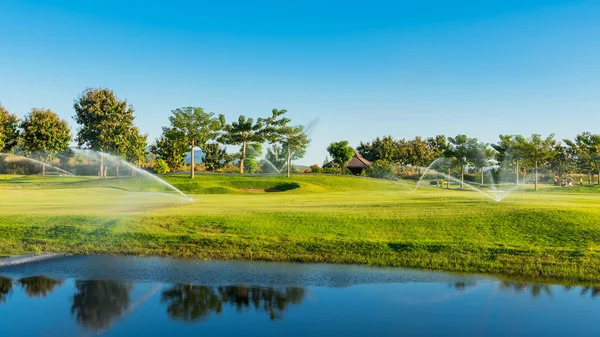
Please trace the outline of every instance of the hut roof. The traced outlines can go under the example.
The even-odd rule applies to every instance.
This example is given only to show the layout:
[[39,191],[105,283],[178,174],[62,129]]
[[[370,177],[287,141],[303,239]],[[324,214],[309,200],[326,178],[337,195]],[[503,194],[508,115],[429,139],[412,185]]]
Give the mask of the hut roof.
[[[355,149],[354,151],[354,155],[348,163],[346,167],[350,169],[355,168],[360,168],[365,169],[371,166],[371,162],[362,157]],[[329,162],[323,166],[325,168],[334,166],[333,165],[333,161]]]

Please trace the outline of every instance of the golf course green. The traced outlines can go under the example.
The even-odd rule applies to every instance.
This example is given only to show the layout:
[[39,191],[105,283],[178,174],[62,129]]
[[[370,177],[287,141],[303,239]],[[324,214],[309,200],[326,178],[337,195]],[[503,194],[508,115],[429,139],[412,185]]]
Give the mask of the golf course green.
[[185,175],[166,175],[162,178],[192,198],[193,203],[177,196],[142,192],[134,178],[115,178],[101,179],[85,177],[0,176],[0,255],[50,252],[80,254],[124,254],[170,256],[206,259],[236,259],[307,262],[353,263],[377,266],[400,266],[457,272],[488,273],[516,277],[560,280],[566,282],[600,282],[600,188],[596,186],[544,187],[534,193],[532,185],[522,185],[499,203],[477,192],[426,186],[413,191],[414,184],[347,176],[298,174],[289,178],[277,176],[237,176],[198,174],[194,180]]

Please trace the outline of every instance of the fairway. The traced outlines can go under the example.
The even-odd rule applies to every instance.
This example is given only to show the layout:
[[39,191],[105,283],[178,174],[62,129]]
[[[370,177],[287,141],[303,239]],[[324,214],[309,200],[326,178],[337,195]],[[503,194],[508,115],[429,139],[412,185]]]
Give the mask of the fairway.
[[131,178],[101,180],[87,177],[36,177],[0,176],[0,253],[5,255],[40,252],[128,254],[227,259],[252,259],[279,261],[354,263],[382,266],[400,266],[462,272],[481,272],[523,277],[549,278],[577,282],[600,281],[600,209],[600,191],[596,186],[546,187],[535,193],[529,185],[521,187],[498,203],[477,192],[429,187],[422,187],[413,192],[411,184],[363,178],[321,175],[296,175],[289,178],[274,176],[250,176],[198,175],[194,180],[182,175],[167,175],[163,178],[193,198],[193,203],[173,195],[148,192]]

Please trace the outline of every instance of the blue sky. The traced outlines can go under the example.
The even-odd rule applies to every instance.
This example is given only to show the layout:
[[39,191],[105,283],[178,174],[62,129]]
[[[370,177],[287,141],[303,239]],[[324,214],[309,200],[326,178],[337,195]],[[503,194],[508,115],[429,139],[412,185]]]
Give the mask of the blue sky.
[[433,1],[118,1],[5,1],[0,2],[0,102],[11,112],[23,117],[33,107],[51,108],[74,127],[72,102],[87,87],[109,87],[135,107],[136,123],[152,140],[158,137],[172,109],[183,106],[202,106],[205,110],[224,114],[231,120],[241,114],[253,117],[267,116],[272,108],[285,108],[296,124],[307,124],[319,117],[319,123],[311,135],[313,142],[301,164],[322,163],[329,142],[346,139],[353,145],[384,135],[403,137],[467,134],[486,142],[496,142],[498,134],[556,133],[557,138],[571,137],[582,131],[600,132],[600,2],[571,0]]

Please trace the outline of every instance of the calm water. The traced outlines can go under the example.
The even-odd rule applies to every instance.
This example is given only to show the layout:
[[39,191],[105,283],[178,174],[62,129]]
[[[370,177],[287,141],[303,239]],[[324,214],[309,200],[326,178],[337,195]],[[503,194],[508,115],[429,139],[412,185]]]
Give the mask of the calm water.
[[196,261],[159,258],[113,257],[90,256],[86,257],[62,257],[8,266],[5,260],[0,259],[0,336],[206,336],[473,336],[597,336],[597,324],[600,313],[600,288],[590,288],[527,284],[479,276],[468,276],[400,269],[389,269],[348,266],[287,264],[279,263]]

